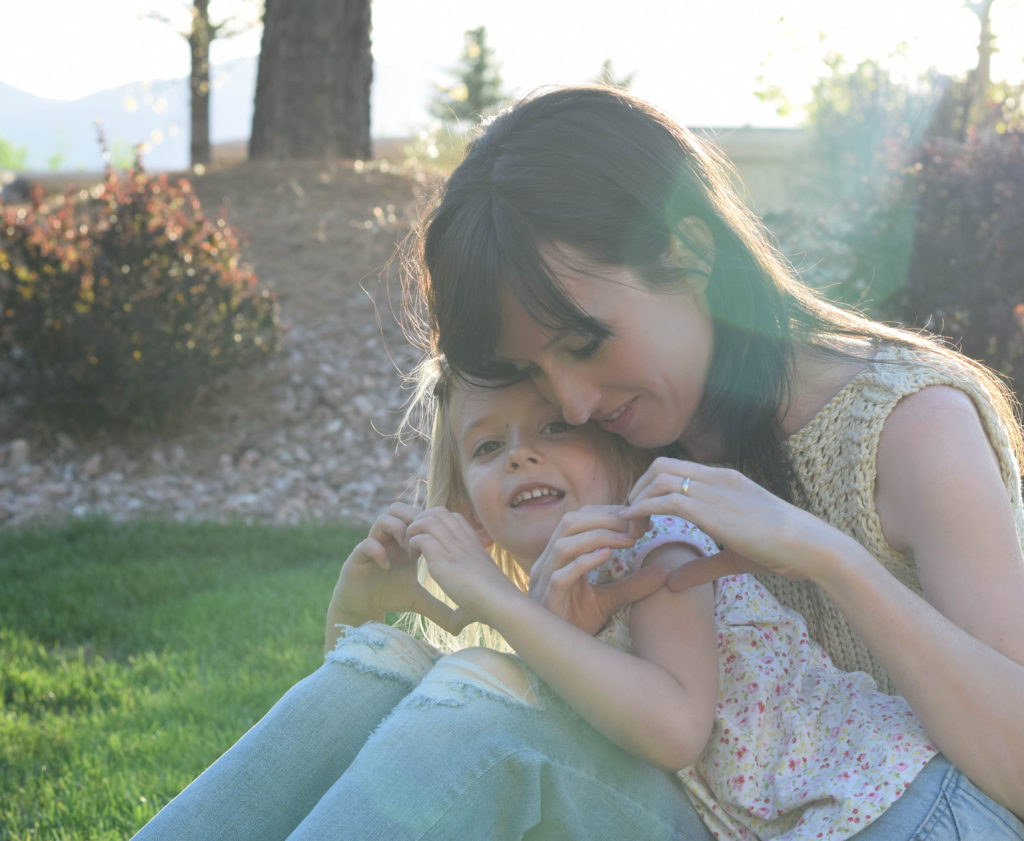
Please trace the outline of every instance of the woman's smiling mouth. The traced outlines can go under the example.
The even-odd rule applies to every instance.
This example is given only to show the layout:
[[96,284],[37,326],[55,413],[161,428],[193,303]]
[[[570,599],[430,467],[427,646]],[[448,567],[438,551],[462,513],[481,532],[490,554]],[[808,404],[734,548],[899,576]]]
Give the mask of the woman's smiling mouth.
[[625,425],[628,421],[628,418],[620,424],[618,423],[629,411],[635,404],[638,398],[634,397],[626,403],[622,405],[604,417],[596,418],[597,423],[607,430],[615,432],[618,431],[617,426]]

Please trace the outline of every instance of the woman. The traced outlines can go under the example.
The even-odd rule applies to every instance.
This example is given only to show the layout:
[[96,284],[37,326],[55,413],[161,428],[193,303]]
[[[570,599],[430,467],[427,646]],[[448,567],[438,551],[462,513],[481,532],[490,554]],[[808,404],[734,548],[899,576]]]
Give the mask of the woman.
[[[737,569],[760,572],[778,600],[804,614],[813,635],[841,668],[867,670],[885,690],[904,696],[942,753],[901,800],[966,825],[996,815],[1024,834],[1007,810],[1024,816],[1024,625],[1019,618],[1024,592],[1024,524],[1020,488],[1021,434],[1007,389],[989,371],[932,341],[866,319],[826,303],[793,276],[730,186],[728,172],[712,150],[648,105],[622,92],[587,88],[557,90],[524,100],[489,124],[452,175],[426,223],[422,244],[421,298],[430,342],[463,376],[485,380],[529,375],[574,425],[593,420],[635,445],[668,449],[636,485],[624,517],[674,514],[690,520],[728,549],[715,558],[680,570],[669,584],[675,589]],[[565,552],[534,569],[535,590],[550,586],[574,552]],[[906,838],[915,831],[907,806]]]

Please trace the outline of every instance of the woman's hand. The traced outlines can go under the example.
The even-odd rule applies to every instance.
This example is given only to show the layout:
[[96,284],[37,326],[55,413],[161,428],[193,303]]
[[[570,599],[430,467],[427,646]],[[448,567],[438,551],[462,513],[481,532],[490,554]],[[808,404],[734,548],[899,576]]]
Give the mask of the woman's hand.
[[433,578],[459,607],[455,617],[463,626],[472,621],[487,621],[489,606],[497,599],[520,595],[520,591],[504,574],[487,551],[478,533],[463,515],[439,507],[426,510],[416,516],[409,525],[406,533],[409,551],[422,555]]
[[337,639],[336,625],[342,624],[355,626],[368,621],[383,621],[387,612],[413,611],[427,617],[448,630],[453,630],[454,611],[425,590],[417,579],[417,554],[408,547],[407,528],[419,512],[414,506],[395,502],[374,522],[367,537],[356,546],[343,565],[329,605],[325,643],[329,651]]
[[630,521],[618,515],[616,506],[587,506],[563,517],[542,554],[533,566],[530,575],[530,594],[537,602],[590,635],[596,634],[614,613],[626,605],[645,598],[662,587],[669,573],[658,566],[645,567],[617,581],[593,586],[586,575],[607,561],[613,549],[626,549],[636,541],[629,533]]
[[828,573],[829,559],[852,539],[813,515],[782,500],[737,471],[663,457],[655,460],[634,486],[629,497],[629,506],[619,511],[620,516],[643,523],[653,514],[674,515],[691,521],[726,549],[717,555],[697,559],[675,571],[669,579],[668,588],[678,591],[725,575],[739,573],[771,573],[794,579],[814,578]]

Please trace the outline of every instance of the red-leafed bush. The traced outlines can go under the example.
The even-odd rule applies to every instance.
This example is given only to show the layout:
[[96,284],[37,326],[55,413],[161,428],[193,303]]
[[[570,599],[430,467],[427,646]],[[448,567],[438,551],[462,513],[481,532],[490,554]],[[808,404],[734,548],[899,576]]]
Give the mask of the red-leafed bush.
[[264,358],[278,346],[277,304],[272,294],[260,288],[252,269],[241,262],[237,238],[223,218],[207,219],[188,181],[147,174],[139,168],[125,174],[109,169],[102,184],[91,191],[70,191],[48,204],[37,189],[29,206],[0,206],[0,358],[14,374],[14,387],[33,411],[63,414],[84,425],[127,420],[152,423],[193,397],[199,385],[236,367]]
[[1024,396],[1024,133],[1013,131],[964,144],[934,143],[928,146],[908,181],[917,201],[914,247],[904,294],[904,320],[953,338],[968,355],[1013,378],[1018,397]]

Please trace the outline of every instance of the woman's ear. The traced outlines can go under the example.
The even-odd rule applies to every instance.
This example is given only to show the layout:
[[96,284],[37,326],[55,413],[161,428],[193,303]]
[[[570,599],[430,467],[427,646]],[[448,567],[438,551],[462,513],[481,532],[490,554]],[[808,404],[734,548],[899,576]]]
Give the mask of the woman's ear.
[[715,243],[709,227],[705,221],[695,216],[683,217],[677,227],[677,234],[671,238],[670,249],[673,257],[687,274],[695,274],[702,278],[703,287],[699,291],[703,292],[712,271],[715,259]]

